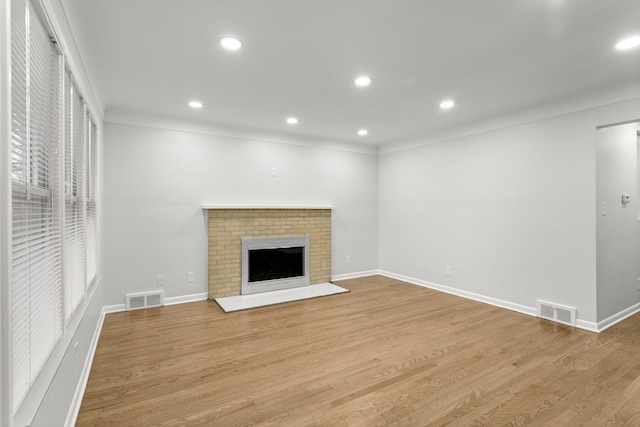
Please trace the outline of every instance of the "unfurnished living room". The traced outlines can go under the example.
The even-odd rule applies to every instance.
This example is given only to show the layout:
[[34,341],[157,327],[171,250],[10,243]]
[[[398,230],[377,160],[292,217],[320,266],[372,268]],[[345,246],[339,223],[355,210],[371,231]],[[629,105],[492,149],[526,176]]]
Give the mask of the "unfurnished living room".
[[635,0],[0,0],[0,329],[0,426],[640,426],[640,2]]

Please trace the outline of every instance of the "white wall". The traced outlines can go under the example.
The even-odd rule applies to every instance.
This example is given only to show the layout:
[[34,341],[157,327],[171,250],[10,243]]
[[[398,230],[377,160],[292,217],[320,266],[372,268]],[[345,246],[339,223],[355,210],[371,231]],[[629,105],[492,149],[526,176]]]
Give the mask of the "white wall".
[[[381,155],[379,173],[379,264],[383,271],[447,287],[451,289],[494,299],[533,310],[537,298],[576,307],[579,320],[587,327],[594,327],[598,319],[596,306],[595,145],[596,126],[633,119],[640,115],[640,98],[603,107],[454,139],[444,142]],[[445,275],[445,266],[452,266],[452,276]]]
[[[342,275],[377,269],[377,155],[255,140],[217,136],[209,134],[112,123],[107,123],[105,129],[104,229],[105,305],[123,304],[126,293],[158,289],[155,276],[162,274],[165,280],[165,297],[177,297],[207,292],[206,216],[201,208],[202,204],[334,205],[333,224],[333,275]],[[187,283],[188,271],[196,272],[196,283]],[[271,177],[272,167],[277,167],[277,177]],[[345,265],[346,255],[351,256],[351,265]]]
[[[640,302],[640,291],[637,279],[640,275],[640,247],[638,198],[637,179],[638,158],[637,151],[637,132],[640,126],[637,122],[623,125],[602,128],[597,131],[596,150],[596,170],[597,178],[596,197],[599,208],[597,218],[597,251],[598,319],[602,320],[614,315]],[[623,193],[630,194],[631,202],[626,205],[621,201]]]

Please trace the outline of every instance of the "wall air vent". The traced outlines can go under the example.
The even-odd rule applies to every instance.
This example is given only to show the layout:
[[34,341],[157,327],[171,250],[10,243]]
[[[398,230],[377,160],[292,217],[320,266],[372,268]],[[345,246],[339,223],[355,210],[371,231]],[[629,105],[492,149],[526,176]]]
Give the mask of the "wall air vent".
[[537,317],[538,317],[575,327],[576,325],[576,308],[564,306],[558,304],[537,300]]
[[163,306],[164,304],[164,291],[153,291],[149,292],[126,294],[126,310],[128,311],[147,308]]

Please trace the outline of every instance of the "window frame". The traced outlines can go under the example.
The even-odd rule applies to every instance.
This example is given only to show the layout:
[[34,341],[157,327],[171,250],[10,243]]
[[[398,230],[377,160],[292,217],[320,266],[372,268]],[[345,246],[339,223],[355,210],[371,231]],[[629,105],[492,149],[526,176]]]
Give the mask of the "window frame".
[[[77,92],[81,83],[87,84],[86,78],[79,82],[72,76],[70,85],[66,84],[66,71],[76,69],[77,63],[58,42],[54,28],[46,9],[46,0],[0,0],[0,19],[9,25],[2,26],[3,36],[0,43],[0,60],[1,74],[0,91],[3,95],[0,108],[1,125],[0,146],[2,150],[0,201],[0,235],[2,242],[0,249],[2,271],[0,275],[2,282],[0,326],[11,332],[16,327],[12,319],[12,304],[15,298],[12,294],[13,222],[13,194],[24,194],[25,199],[37,203],[39,198],[54,206],[60,221],[60,239],[61,253],[64,254],[65,222],[65,208],[64,143],[65,135],[73,130],[66,129],[65,105],[64,100],[66,91],[73,87]],[[31,164],[28,171],[23,172],[22,177],[15,176],[12,160],[12,132],[12,83],[5,71],[11,69],[12,53],[11,39],[12,27],[11,7],[24,1],[25,11],[34,6],[30,13],[41,23],[56,49],[60,64],[58,68],[61,80],[60,107],[59,117],[53,117],[59,129],[58,143],[59,157],[53,160],[60,167],[56,173],[57,184],[52,184],[54,177],[43,176],[41,159]],[[26,425],[31,423],[55,375],[57,369],[72,341],[80,323],[96,290],[101,268],[99,256],[101,235],[99,231],[100,217],[101,193],[97,186],[92,189],[95,196],[95,244],[92,248],[95,261],[95,273],[92,277],[87,274],[86,261],[81,273],[82,283],[80,297],[72,307],[62,307],[62,330],[35,377],[30,379],[30,386],[21,399],[13,399],[15,385],[12,380],[14,363],[12,337],[13,332],[3,335],[0,356],[3,380],[0,390],[0,425]],[[83,128],[80,144],[91,145],[94,137],[96,154],[93,185],[97,184],[100,166],[101,122],[91,113],[92,109],[80,95]],[[88,193],[86,186],[90,181],[84,174],[87,163],[82,161],[78,173],[81,181],[70,201],[79,206],[82,247],[83,252],[87,250],[87,224],[86,220]],[[64,260],[61,255],[61,270],[64,270]],[[95,99],[91,98],[91,106],[96,106]],[[30,135],[28,128],[25,133],[29,139]]]

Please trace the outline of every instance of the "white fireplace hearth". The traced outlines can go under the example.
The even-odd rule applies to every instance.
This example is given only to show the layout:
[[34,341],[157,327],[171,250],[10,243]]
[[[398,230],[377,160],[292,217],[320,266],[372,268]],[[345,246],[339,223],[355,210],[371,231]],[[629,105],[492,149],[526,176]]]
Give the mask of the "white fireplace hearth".
[[305,300],[349,292],[349,290],[330,283],[322,283],[309,286],[279,290],[270,292],[265,292],[248,295],[243,295],[215,298],[216,302],[224,312],[231,312],[285,303],[289,302]]

